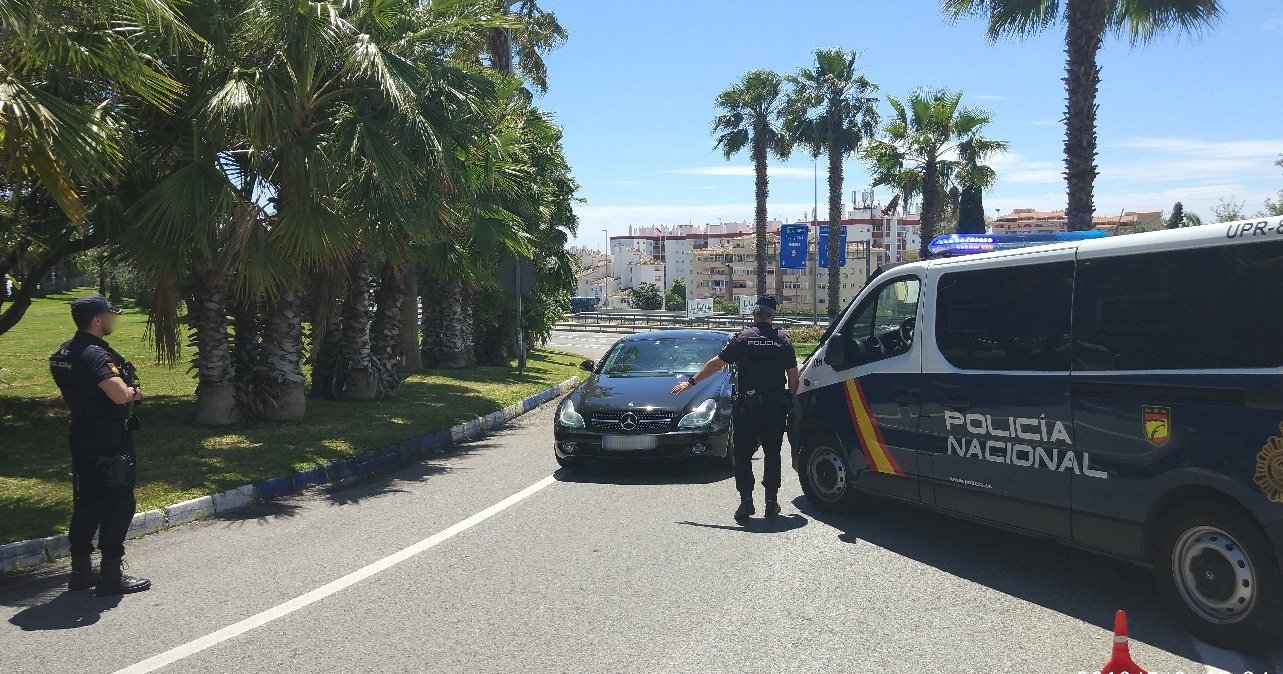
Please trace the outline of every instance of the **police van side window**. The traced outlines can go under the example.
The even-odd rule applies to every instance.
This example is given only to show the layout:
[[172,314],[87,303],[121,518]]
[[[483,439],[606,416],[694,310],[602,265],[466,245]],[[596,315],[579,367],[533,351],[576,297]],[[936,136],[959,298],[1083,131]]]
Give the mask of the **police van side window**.
[[836,369],[846,369],[888,358],[907,352],[911,348],[920,294],[920,281],[915,277],[905,277],[889,282],[860,304],[832,339],[840,343],[828,351],[826,361]]
[[1079,264],[1074,322],[1074,368],[1085,371],[1271,368],[1283,366],[1283,241],[1279,241],[1082,260]]
[[1070,326],[1074,287],[1074,267],[1071,261],[1051,263],[977,269],[947,273],[939,279],[936,310],[936,342],[943,356],[955,367],[966,370],[1016,371],[1069,371],[1072,340]]

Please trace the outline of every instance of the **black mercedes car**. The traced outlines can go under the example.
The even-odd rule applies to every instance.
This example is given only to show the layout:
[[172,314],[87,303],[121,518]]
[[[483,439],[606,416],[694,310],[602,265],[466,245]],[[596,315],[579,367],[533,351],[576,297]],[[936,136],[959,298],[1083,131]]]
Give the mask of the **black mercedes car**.
[[720,352],[731,336],[724,332],[708,330],[667,330],[630,335],[617,341],[598,364],[585,360],[584,367],[593,373],[558,405],[554,429],[554,452],[559,465],[572,466],[592,457],[712,457],[728,467],[733,461],[730,439],[734,372],[730,367],[677,396],[670,392],[677,383],[698,372],[707,361]]

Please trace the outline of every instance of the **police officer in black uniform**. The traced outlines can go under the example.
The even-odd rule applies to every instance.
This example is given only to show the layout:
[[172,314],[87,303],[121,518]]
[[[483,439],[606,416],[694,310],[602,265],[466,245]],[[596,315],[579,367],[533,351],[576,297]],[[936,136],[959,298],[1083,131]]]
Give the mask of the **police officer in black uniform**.
[[[123,574],[124,541],[135,511],[135,452],[131,433],[138,427],[131,407],[141,400],[141,392],[131,373],[132,366],[102,339],[113,331],[120,311],[99,294],[73,300],[70,310],[78,332],[50,357],[50,370],[70,411],[70,438],[73,474],[73,511],[69,532],[72,560],[71,591],[95,587],[98,595],[115,595],[149,590],[151,581]],[[93,571],[91,556],[95,532],[102,555],[100,574]]]
[[771,325],[778,304],[773,296],[760,296],[753,312],[753,324],[731,339],[721,353],[706,363],[700,372],[673,388],[673,394],[679,394],[731,363],[738,364],[737,384],[738,392],[733,412],[733,445],[736,487],[742,500],[734,515],[735,520],[743,520],[755,513],[752,495],[754,484],[751,460],[759,445],[764,449],[764,463],[765,515],[772,518],[780,512],[777,495],[781,479],[781,449],[788,410],[798,389],[798,370],[795,350],[787,334]]

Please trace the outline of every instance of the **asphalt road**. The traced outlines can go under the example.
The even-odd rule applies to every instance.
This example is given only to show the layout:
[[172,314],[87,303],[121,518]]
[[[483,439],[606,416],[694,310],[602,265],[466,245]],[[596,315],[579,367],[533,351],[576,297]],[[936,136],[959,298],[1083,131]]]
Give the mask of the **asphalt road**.
[[594,360],[599,360],[614,343],[625,335],[614,333],[598,333],[571,331],[556,331],[551,336],[547,346],[554,349],[583,355]]
[[382,478],[309,492],[221,519],[198,523],[129,543],[129,570],[155,581],[151,592],[113,600],[65,592],[66,564],[53,565],[33,574],[0,579],[0,672],[114,672],[168,652],[166,672],[816,672],[1091,672],[1108,657],[1113,610],[1129,610],[1135,659],[1150,672],[1274,672],[1279,664],[1201,646],[1163,616],[1147,572],[1106,559],[899,505],[872,501],[853,517],[830,517],[809,509],[790,470],[786,472],[783,517],[737,525],[729,517],[736,501],[729,474],[697,465],[662,462],[599,463],[558,472],[549,447],[553,405],[520,418],[495,435]]

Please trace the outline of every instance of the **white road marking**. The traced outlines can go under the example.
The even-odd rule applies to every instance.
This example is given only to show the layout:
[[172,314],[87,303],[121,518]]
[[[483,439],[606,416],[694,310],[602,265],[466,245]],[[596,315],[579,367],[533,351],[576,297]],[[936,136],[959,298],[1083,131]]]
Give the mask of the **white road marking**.
[[321,600],[388,569],[461,533],[545,488],[556,481],[553,476],[548,476],[499,502],[425,539],[311,591],[233,624],[120,670],[115,674],[140,674],[154,671],[242,634]]

